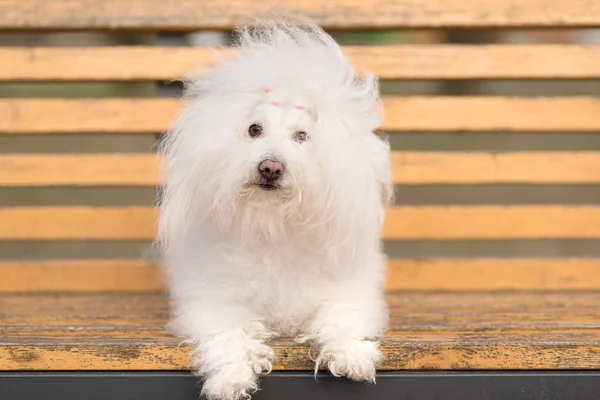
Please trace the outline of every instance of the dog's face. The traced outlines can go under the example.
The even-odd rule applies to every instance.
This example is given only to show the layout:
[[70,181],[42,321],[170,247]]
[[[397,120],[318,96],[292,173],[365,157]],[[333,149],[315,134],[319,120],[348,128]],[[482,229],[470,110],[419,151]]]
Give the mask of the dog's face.
[[332,202],[330,181],[336,179],[337,172],[331,168],[332,159],[346,143],[339,140],[337,131],[323,126],[324,114],[311,102],[312,94],[281,88],[266,89],[262,88],[248,93],[240,92],[226,97],[212,94],[192,102],[185,112],[182,122],[185,127],[176,148],[171,151],[175,174],[170,177],[172,196],[180,195],[178,203],[189,202],[184,209],[194,210],[187,215],[201,214],[198,218],[214,222],[231,236],[233,229],[253,237],[281,237],[290,226],[281,222],[293,220],[294,230],[301,231],[308,229],[317,214],[325,212],[326,202]]
[[265,96],[248,114],[236,135],[236,139],[230,151],[241,161],[239,177],[232,179],[239,179],[240,188],[251,196],[257,192],[267,192],[267,196],[280,196],[289,197],[305,188],[319,169],[314,138],[318,133],[315,117],[305,102],[289,100],[272,94],[267,88]]

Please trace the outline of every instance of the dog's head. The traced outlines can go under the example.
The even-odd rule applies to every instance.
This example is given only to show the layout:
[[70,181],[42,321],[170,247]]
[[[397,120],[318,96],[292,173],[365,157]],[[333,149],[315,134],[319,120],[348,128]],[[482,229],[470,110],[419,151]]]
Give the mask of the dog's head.
[[295,221],[296,226],[313,224],[331,217],[334,209],[343,214],[349,198],[354,203],[363,204],[365,199],[388,197],[388,144],[372,133],[382,119],[377,80],[371,76],[359,78],[334,40],[317,26],[305,20],[274,20],[247,26],[238,31],[239,50],[202,76],[189,82],[186,107],[163,146],[165,194],[162,205],[160,226],[163,238],[182,231],[194,220],[210,218],[228,229],[237,223],[251,230],[250,225],[266,224],[264,229],[273,230],[273,221]]

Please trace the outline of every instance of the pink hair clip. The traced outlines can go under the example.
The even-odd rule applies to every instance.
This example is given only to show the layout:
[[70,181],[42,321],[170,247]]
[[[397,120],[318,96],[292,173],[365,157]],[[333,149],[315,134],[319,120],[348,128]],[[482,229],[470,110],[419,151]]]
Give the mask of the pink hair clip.
[[295,108],[299,110],[305,110],[305,107],[303,106],[297,105]]
[[266,88],[265,90],[265,94],[266,92],[267,94],[271,92],[273,90],[269,88]]

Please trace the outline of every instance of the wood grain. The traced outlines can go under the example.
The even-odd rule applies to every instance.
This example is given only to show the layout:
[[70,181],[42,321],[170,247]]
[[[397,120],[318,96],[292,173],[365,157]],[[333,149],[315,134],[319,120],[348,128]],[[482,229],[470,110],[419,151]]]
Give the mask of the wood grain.
[[[600,309],[600,290],[588,291],[544,291],[534,290],[532,291],[459,291],[455,292],[441,291],[386,291],[386,299],[392,310],[397,313],[416,314],[426,313],[439,314],[468,314],[521,313],[534,312],[538,313],[571,314],[579,313],[588,314],[598,313]],[[30,315],[47,313],[54,315],[84,315],[101,314],[122,315],[126,314],[157,313],[163,314],[168,313],[168,296],[166,292],[142,293],[122,291],[118,293],[54,293],[4,294],[0,295],[0,307],[11,311],[10,315]]]
[[[535,312],[539,313],[572,312],[596,312],[600,305],[600,291],[542,291],[536,289],[529,291],[458,291],[454,292],[444,291],[398,291],[388,292],[386,298],[390,308],[399,313],[455,313],[459,314],[476,313],[480,314],[491,313],[520,313]],[[143,305],[152,301],[152,296],[145,296]],[[35,310],[35,306],[28,303],[24,304],[18,303],[18,306],[28,306]],[[78,297],[85,303],[85,298],[90,295],[83,295]],[[141,303],[141,299],[135,297],[134,299]],[[98,297],[95,302],[102,301]],[[59,303],[64,307],[66,303]],[[38,296],[34,298],[43,298]],[[153,303],[153,307],[157,306]]]
[[[411,207],[391,207],[387,212],[386,222],[382,234],[384,239],[393,240],[435,239],[440,240],[473,239],[519,239],[600,238],[600,206],[451,206]],[[87,240],[153,240],[156,214],[154,209],[149,207],[15,207],[0,209],[0,240],[59,240],[64,239]]]
[[[419,290],[470,291],[531,290],[543,291],[564,290],[600,290],[600,260],[594,259],[440,259],[438,260],[391,260],[388,265],[387,290],[421,291]],[[57,260],[53,261],[10,261],[0,262],[0,293],[71,292],[75,293],[86,292],[153,292],[165,290],[163,279],[158,266],[139,260]]]
[[[488,45],[484,46],[454,45],[425,45],[351,46],[344,46],[343,50],[360,71],[368,70],[381,79],[579,79],[600,77],[600,46],[536,44],[532,45]],[[66,47],[0,48],[0,81],[136,81],[145,80],[160,81],[180,79],[215,65],[215,50],[205,48],[140,46],[112,46],[108,47]]]
[[[392,309],[390,317],[390,330],[394,332],[452,332],[470,330],[481,332],[486,331],[504,331],[535,330],[539,332],[564,329],[571,330],[600,330],[600,311],[596,310],[574,312],[567,310],[535,313],[529,312],[495,313],[488,312],[466,313],[448,313],[418,312],[409,314],[402,312],[398,313]],[[64,331],[81,330],[102,332],[127,330],[144,331],[161,331],[169,320],[169,310],[158,312],[146,311],[141,313],[135,312],[111,314],[113,312],[97,313],[83,313],[57,314],[45,312],[40,314],[0,314],[0,328],[1,332],[46,331]]]
[[[0,296],[0,306],[6,309],[10,309],[14,312],[35,313],[43,310],[70,310],[71,312],[81,310],[88,312],[91,310],[101,310],[101,311],[122,309],[133,310],[146,310],[150,311],[168,307],[167,297],[167,293],[142,293],[122,292],[117,295],[70,293],[63,292],[49,294],[45,293],[6,295]],[[587,302],[596,303],[595,297],[585,299]],[[563,301],[566,299],[554,300],[557,301]]]
[[[600,332],[592,318],[599,313],[573,314],[567,306],[558,314],[550,315],[545,312],[539,312],[537,308],[552,307],[557,296],[573,303],[587,303],[590,294],[584,293],[563,292],[550,295],[533,293],[526,296],[515,294],[501,294],[494,303],[488,300],[490,294],[443,294],[427,292],[414,295],[415,311],[419,314],[397,314],[398,308],[392,305],[393,325],[400,330],[390,330],[382,340],[381,348],[386,356],[380,370],[405,370],[437,369],[460,370],[596,369],[600,359]],[[89,327],[90,321],[108,321],[110,310],[104,315],[80,315],[84,325],[76,329],[68,324],[58,325],[61,315],[54,322],[49,319],[54,311],[49,310],[39,315],[22,315],[22,318],[44,322],[39,319],[42,314],[54,325],[46,326],[23,323],[20,328],[13,325],[0,336],[0,370],[187,370],[189,346],[179,346],[180,340],[167,333],[151,318],[133,318],[134,326],[105,326],[105,330]],[[276,353],[275,370],[312,370],[313,364],[308,355],[308,348],[281,337],[271,343]],[[525,311],[511,318],[518,323],[507,330],[500,329],[503,324],[510,324],[511,315],[456,314],[452,306],[443,313],[428,310],[439,307],[443,297],[451,304],[459,304],[463,307],[500,306],[504,298],[511,299]],[[114,304],[120,304],[120,309],[127,309],[130,295],[104,295]],[[85,296],[60,296],[66,307],[78,307]],[[390,304],[405,303],[406,294],[398,293],[390,297]],[[23,310],[3,307],[6,318],[15,318]],[[85,303],[102,305],[107,302],[100,296],[94,296]],[[16,296],[1,296],[0,304],[5,304]],[[40,307],[43,297],[37,296],[35,303]],[[452,327],[462,326],[467,329],[456,330]],[[577,296],[583,296],[587,300],[579,301]],[[577,319],[587,319],[580,324]],[[22,300],[28,296],[17,296]]]
[[[573,370],[596,369],[599,360],[600,345],[597,340],[600,331],[596,331],[585,336],[586,341],[569,343],[571,335],[561,333],[541,335],[541,340],[532,341],[522,340],[526,335],[517,336],[523,341],[506,342],[514,337],[501,333],[483,335],[489,343],[473,342],[478,337],[470,333],[447,335],[432,335],[431,341],[422,341],[422,335],[409,334],[397,338],[398,342],[392,341],[383,341],[380,347],[384,355],[384,361],[378,369],[383,370],[514,370],[549,369]],[[178,343],[173,340],[168,344],[132,344],[126,345],[107,343],[101,340],[96,342],[60,345],[47,342],[28,345],[13,344],[0,347],[0,368],[6,370],[187,370],[189,346],[178,347]],[[309,349],[305,346],[290,343],[273,345],[276,359],[272,370],[313,370],[314,365],[309,356]],[[45,340],[42,334],[38,340]],[[501,340],[501,344],[492,343]]]
[[[491,131],[562,132],[567,131],[600,132],[600,99],[583,97],[553,98],[459,97],[386,97],[384,101],[386,118],[381,128],[390,131]],[[128,133],[153,134],[166,131],[180,110],[181,102],[173,99],[128,99],[83,100],[41,99],[10,99],[0,101],[0,134],[39,134],[62,133],[67,134],[90,133]]]
[[495,0],[483,2],[475,0],[468,0],[458,3],[449,3],[443,0],[405,0],[401,2],[385,2],[381,0],[333,0],[325,2],[317,2],[310,0],[266,0],[259,2],[248,0],[237,0],[224,3],[218,0],[207,0],[200,2],[189,0],[176,1],[132,0],[125,2],[118,0],[106,0],[99,2],[92,0],[63,0],[59,3],[40,0],[1,0],[0,5],[0,28],[5,30],[44,29],[111,29],[188,31],[202,29],[229,29],[234,25],[247,21],[250,15],[286,14],[303,15],[313,18],[324,27],[341,29],[360,28],[455,27],[583,27],[600,25],[600,7],[595,0],[555,0],[551,2],[540,0],[517,1]]
[[[527,152],[494,154],[490,153],[392,152],[391,156],[394,184],[479,184],[502,183],[573,183],[600,183],[600,152]],[[41,154],[0,154],[0,186],[13,187],[44,186],[153,186],[159,183],[157,173],[160,160],[151,154],[129,154],[120,153],[86,155],[64,154],[53,155]]]

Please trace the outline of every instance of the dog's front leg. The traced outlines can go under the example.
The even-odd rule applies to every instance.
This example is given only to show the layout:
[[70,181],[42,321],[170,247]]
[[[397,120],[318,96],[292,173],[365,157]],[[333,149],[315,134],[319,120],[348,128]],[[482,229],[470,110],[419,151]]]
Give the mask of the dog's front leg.
[[377,292],[367,293],[361,292],[359,287],[354,290],[345,290],[336,298],[329,298],[310,322],[307,328],[305,337],[319,346],[319,355],[316,361],[316,369],[326,366],[334,376],[342,376],[359,381],[370,381],[375,382],[376,368],[383,358],[378,348],[379,343],[375,339],[384,330],[387,323],[387,309],[381,294]]
[[193,344],[191,365],[195,373],[203,378],[202,394],[211,400],[235,400],[247,397],[258,388],[258,378],[261,373],[270,373],[275,351],[264,342],[275,335],[249,310],[242,305],[212,302],[203,302],[187,303],[185,309],[180,309],[174,321],[175,330],[187,337]]

